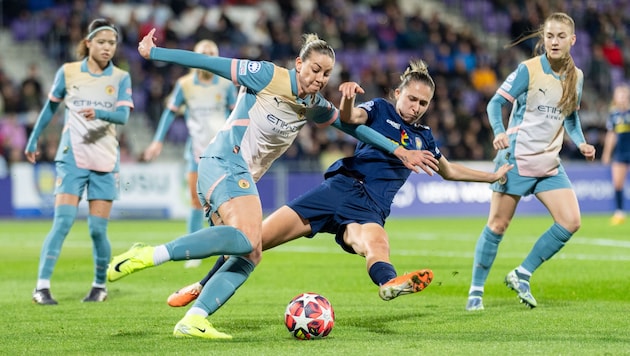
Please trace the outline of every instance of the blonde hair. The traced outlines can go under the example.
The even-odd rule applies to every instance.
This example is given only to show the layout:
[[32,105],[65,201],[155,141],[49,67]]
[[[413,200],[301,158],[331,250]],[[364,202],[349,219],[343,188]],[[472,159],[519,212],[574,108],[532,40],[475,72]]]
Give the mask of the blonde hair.
[[420,59],[415,59],[410,61],[408,66],[405,71],[400,77],[401,82],[397,88],[402,89],[407,86],[408,86],[411,81],[419,81],[425,84],[435,91],[435,84],[432,78],[429,73],[427,63]]
[[[577,83],[578,77],[576,65],[570,53],[562,59],[561,67],[558,73],[561,81],[563,91],[558,106],[565,115],[571,114],[578,109],[578,102]],[[526,40],[533,38],[538,37],[539,39],[534,48],[534,55],[541,55],[545,53],[544,44],[544,29],[546,24],[552,21],[558,22],[567,25],[571,28],[573,34],[575,34],[575,23],[573,19],[565,13],[559,12],[555,12],[548,16],[538,30],[515,41],[505,47],[512,47]]]
[[309,34],[303,34],[302,36],[303,44],[300,51],[299,56],[303,61],[307,60],[310,56],[313,51],[326,55],[335,60],[335,53],[332,47],[325,41],[319,38],[317,34],[311,33]]

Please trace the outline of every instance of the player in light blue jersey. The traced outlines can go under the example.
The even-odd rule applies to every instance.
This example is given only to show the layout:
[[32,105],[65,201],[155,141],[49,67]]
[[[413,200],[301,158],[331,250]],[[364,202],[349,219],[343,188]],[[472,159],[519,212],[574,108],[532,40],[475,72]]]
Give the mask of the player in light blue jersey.
[[88,229],[93,242],[95,277],[90,291],[83,302],[102,302],[107,298],[106,281],[106,269],[111,256],[111,247],[107,235],[108,222],[113,202],[119,196],[119,147],[116,134],[116,125],[125,125],[133,107],[130,75],[117,67],[112,62],[119,38],[117,29],[112,23],[104,19],[97,19],[90,23],[87,36],[79,43],[77,50],[80,61],[65,63],[57,72],[47,100],[30,135],[25,152],[28,161],[35,163],[38,156],[37,140],[61,103],[65,103],[65,123],[55,159],[56,164],[55,209],[52,227],[43,244],[40,257],[37,285],[33,295],[33,301],[44,306],[57,304],[50,291],[51,277],[61,251],[62,245],[76,217],[78,204],[85,190],[89,206]]
[[[263,221],[262,243],[264,251],[300,237],[312,238],[319,233],[329,233],[334,235],[337,242],[346,252],[365,257],[367,273],[378,288],[380,298],[387,301],[402,295],[422,291],[431,281],[434,275],[430,269],[423,269],[398,276],[390,260],[389,239],[384,227],[393,199],[411,173],[397,158],[360,141],[353,156],[341,159],[332,164],[325,173],[325,180],[318,186],[275,211]],[[367,125],[385,136],[410,150],[422,150],[428,152],[436,161],[439,175],[447,180],[491,183],[501,178],[512,166],[508,164],[499,167],[494,174],[471,169],[459,164],[449,162],[439,151],[430,128],[421,124],[422,117],[427,110],[434,95],[435,86],[424,61],[413,61],[401,77],[401,82],[393,93],[394,104],[380,97],[354,107],[354,95],[357,84],[350,82],[341,84],[342,100],[340,105],[341,115],[349,122]],[[184,306],[196,298],[204,286],[225,259],[219,259],[215,266],[202,281],[183,288],[169,296],[168,304],[172,306]]]
[[610,221],[611,225],[619,225],[625,222],[626,216],[624,210],[624,187],[630,163],[630,85],[624,84],[616,87],[614,91],[610,110],[610,114],[606,124],[607,132],[605,139],[602,157],[602,163],[611,165],[611,171],[612,181],[615,193],[615,211]]
[[[222,128],[229,114],[234,107],[236,99],[236,88],[231,81],[200,69],[193,69],[187,74],[178,79],[176,84],[168,99],[167,107],[162,114],[153,141],[143,153],[143,159],[148,162],[157,157],[162,151],[164,139],[178,112],[183,108],[189,135],[186,145],[185,157],[187,164],[187,178],[191,202],[191,207],[187,223],[187,232],[191,233],[202,229],[204,224],[203,209],[198,199],[196,190],[198,163],[203,151],[208,144]],[[202,40],[195,45],[194,52],[212,56],[219,56],[219,50],[215,42],[208,40]],[[198,267],[202,260],[192,259],[185,262],[185,268]]]
[[[505,284],[516,292],[521,302],[532,308],[538,305],[531,292],[529,282],[532,274],[539,266],[557,253],[580,227],[581,221],[578,200],[559,158],[565,131],[588,161],[595,159],[595,148],[585,141],[578,114],[583,82],[583,72],[575,66],[570,51],[576,40],[574,19],[563,13],[553,13],[544,22],[539,31],[529,37],[541,36],[536,49],[544,49],[543,53],[521,63],[507,78],[487,105],[488,116],[495,135],[493,145],[498,151],[495,161],[498,165],[508,162],[515,165],[514,169],[508,172],[506,182],[494,183],[488,220],[476,244],[470,289],[466,309],[472,311],[484,309],[482,301],[486,279],[497,254],[498,246],[513,217],[516,208],[521,197],[534,194],[548,210],[554,221],[551,227],[542,234],[522,263],[505,277]],[[507,131],[503,124],[502,107],[509,103],[513,104]]]
[[152,29],[139,44],[138,51],[144,58],[175,63],[212,72],[242,86],[236,105],[222,130],[218,133],[204,151],[199,162],[197,189],[200,201],[213,225],[156,247],[138,244],[126,252],[113,258],[107,271],[108,281],[114,281],[139,270],[172,261],[204,258],[215,255],[231,255],[229,259],[207,283],[213,287],[204,289],[196,302],[174,329],[175,337],[197,337],[213,339],[230,339],[230,335],[218,331],[209,323],[207,316],[217,311],[245,281],[262,258],[262,209],[256,183],[276,159],[285,152],[295,139],[300,129],[310,120],[323,127],[331,124],[398,157],[407,168],[415,171],[437,169],[431,158],[419,151],[408,150],[364,125],[342,124],[336,107],[321,95],[320,90],[327,84],[335,62],[334,50],[314,34],[304,35],[304,43],[293,69],[284,68],[269,62],[207,56],[189,51],[159,48],[154,45]]

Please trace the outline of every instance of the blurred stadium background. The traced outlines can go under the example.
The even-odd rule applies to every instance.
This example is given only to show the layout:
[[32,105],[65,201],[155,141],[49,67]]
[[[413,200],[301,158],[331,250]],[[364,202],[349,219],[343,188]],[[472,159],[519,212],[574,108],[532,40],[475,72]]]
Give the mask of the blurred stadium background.
[[[52,163],[62,125],[62,109],[38,143],[44,153],[41,163],[34,166],[24,162],[24,145],[60,64],[74,59],[74,49],[88,23],[96,17],[109,17],[120,27],[121,39],[114,63],[132,73],[135,108],[128,124],[119,128],[123,166],[121,170],[121,200],[114,204],[113,218],[184,218],[188,206],[182,154],[187,134],[183,119],[179,117],[170,129],[162,156],[152,164],[138,162],[137,157],[149,145],[167,97],[176,79],[189,69],[141,59],[136,50],[138,39],[156,26],[159,47],[191,49],[195,42],[206,37],[217,42],[222,56],[267,60],[292,67],[302,33],[315,32],[336,49],[338,65],[324,95],[338,102],[337,85],[344,80],[356,80],[367,90],[363,98],[387,96],[411,58],[424,58],[437,84],[436,96],[424,120],[433,130],[442,151],[450,160],[489,170],[493,169],[492,133],[485,112],[486,104],[504,78],[524,59],[531,55],[534,42],[524,42],[512,50],[503,47],[521,35],[537,28],[550,12],[563,11],[575,18],[578,38],[572,53],[586,80],[580,114],[587,140],[601,152],[612,87],[630,78],[630,0],[541,0],[523,1],[497,0],[197,0],[93,1],[85,0],[0,0],[2,11],[0,33],[0,218],[35,218],[52,216],[54,169]],[[353,151],[354,139],[333,129],[320,131],[308,125],[290,150],[258,184],[266,213],[321,181],[321,171],[334,160]],[[490,192],[484,184],[443,182],[440,178],[417,174],[403,188],[392,211],[392,216],[439,215],[485,215]],[[608,212],[613,210],[613,191],[607,167],[598,162],[586,164],[568,139],[561,154],[574,184],[584,212]],[[518,209],[534,214],[544,211],[534,199],[526,199]],[[630,192],[626,192],[626,206],[630,206]]]

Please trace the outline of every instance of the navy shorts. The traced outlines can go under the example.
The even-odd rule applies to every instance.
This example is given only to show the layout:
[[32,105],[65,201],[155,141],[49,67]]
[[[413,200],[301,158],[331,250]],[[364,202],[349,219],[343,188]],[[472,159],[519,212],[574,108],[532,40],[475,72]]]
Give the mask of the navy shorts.
[[380,207],[371,199],[362,182],[354,178],[339,174],[327,179],[318,186],[288,203],[287,205],[305,219],[309,221],[312,231],[308,237],[312,237],[318,233],[324,232],[334,234],[336,242],[348,253],[356,253],[352,248],[344,243],[343,238],[346,226],[351,223],[376,223],[384,227],[386,215]]

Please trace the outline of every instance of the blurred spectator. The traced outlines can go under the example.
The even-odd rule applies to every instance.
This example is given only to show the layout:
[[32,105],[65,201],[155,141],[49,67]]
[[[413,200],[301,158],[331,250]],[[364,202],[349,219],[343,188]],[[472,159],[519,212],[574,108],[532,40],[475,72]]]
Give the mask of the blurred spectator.
[[23,154],[26,144],[27,135],[24,126],[19,122],[17,113],[12,112],[4,115],[0,120],[0,145],[2,148],[0,151],[4,152],[5,161],[11,163],[19,162],[24,160],[24,156]]

